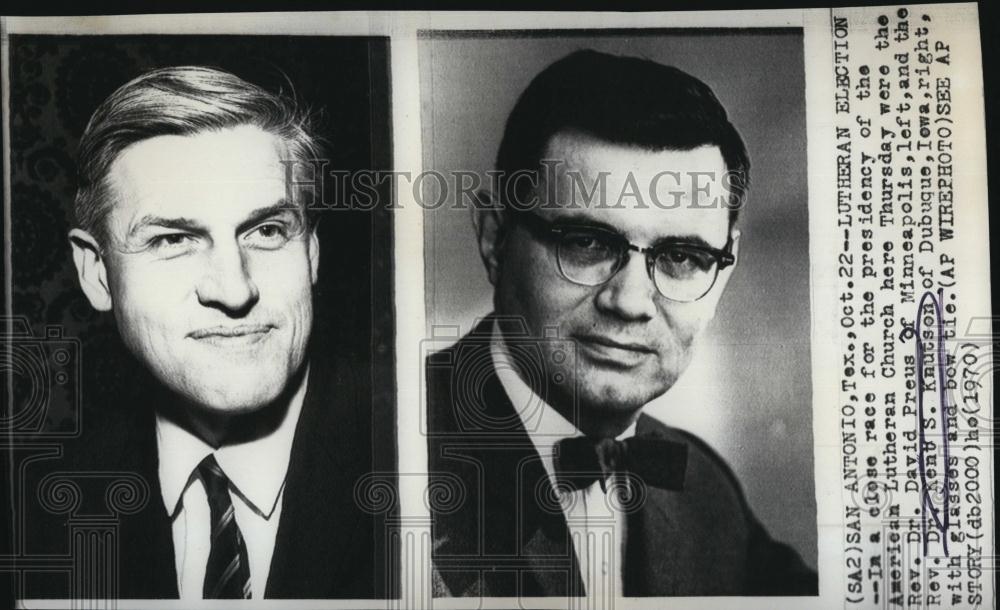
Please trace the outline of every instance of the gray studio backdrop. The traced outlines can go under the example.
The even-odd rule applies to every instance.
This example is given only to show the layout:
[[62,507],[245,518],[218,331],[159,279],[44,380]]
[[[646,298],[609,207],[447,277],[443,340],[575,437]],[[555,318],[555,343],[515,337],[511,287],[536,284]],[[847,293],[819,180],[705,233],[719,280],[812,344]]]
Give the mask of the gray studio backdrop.
[[[686,70],[713,88],[747,143],[752,162],[752,188],[738,227],[743,231],[739,264],[689,370],[669,393],[646,408],[647,413],[701,436],[729,462],[743,484],[752,507],[774,537],[792,544],[812,566],[816,565],[817,534],[812,435],[805,101],[802,30],[790,29],[739,29],[523,33],[426,35],[420,42],[421,111],[424,170],[485,172],[492,169],[508,112],[531,79],[549,63],[581,48],[645,57]],[[448,191],[442,206],[425,212],[426,308],[429,334],[434,326],[457,326],[461,335],[491,309],[492,290],[479,259],[468,209],[456,209],[454,192]],[[424,191],[431,202],[439,193]]]

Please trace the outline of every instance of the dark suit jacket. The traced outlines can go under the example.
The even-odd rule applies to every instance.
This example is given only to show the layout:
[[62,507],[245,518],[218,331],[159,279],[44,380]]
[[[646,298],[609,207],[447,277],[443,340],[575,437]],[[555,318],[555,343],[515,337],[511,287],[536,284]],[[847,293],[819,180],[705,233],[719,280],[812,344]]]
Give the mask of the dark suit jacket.
[[[552,491],[540,458],[494,372],[490,359],[491,317],[451,348],[432,355],[427,361],[431,497],[439,500],[432,508],[437,594],[499,596],[565,596],[585,593],[562,510]],[[817,595],[817,577],[792,549],[771,539],[751,511],[732,472],[715,452],[694,436],[641,415],[636,435],[658,437],[685,444],[688,452],[683,490],[674,492],[648,486],[646,500],[638,515],[644,540],[629,539],[624,577],[625,595],[684,596],[733,595]]]
[[[153,407],[149,404],[151,378],[144,379],[147,391],[136,397],[119,397],[86,413],[82,438],[66,447],[63,457],[35,462],[26,467],[24,533],[27,553],[33,556],[66,557],[78,581],[75,585],[64,571],[27,575],[23,597],[62,598],[85,596],[128,598],[176,598],[178,594],[171,524],[161,498]],[[377,519],[355,501],[355,485],[371,468],[370,434],[364,422],[372,399],[364,381],[356,378],[350,366],[313,359],[306,396],[294,436],[284,492],[282,510],[265,598],[383,598],[384,564],[374,540]],[[87,570],[101,570],[110,553],[117,555],[117,573],[95,579]],[[65,501],[65,490],[76,487],[77,504]],[[91,549],[84,557],[80,543]],[[60,488],[59,480],[73,482]]]

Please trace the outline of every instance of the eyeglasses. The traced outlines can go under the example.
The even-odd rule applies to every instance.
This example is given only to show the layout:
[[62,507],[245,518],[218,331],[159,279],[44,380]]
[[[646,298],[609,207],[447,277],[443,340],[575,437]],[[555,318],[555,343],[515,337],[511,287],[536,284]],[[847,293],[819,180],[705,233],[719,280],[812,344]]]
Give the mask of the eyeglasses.
[[610,281],[627,262],[630,250],[645,255],[647,272],[660,294],[670,300],[680,302],[694,302],[705,296],[715,284],[719,271],[735,263],[735,258],[731,251],[733,243],[731,234],[723,250],[679,239],[665,239],[653,246],[645,248],[632,244],[622,234],[601,227],[555,223],[528,211],[511,215],[536,236],[555,245],[559,271],[568,281],[585,286],[598,286]]

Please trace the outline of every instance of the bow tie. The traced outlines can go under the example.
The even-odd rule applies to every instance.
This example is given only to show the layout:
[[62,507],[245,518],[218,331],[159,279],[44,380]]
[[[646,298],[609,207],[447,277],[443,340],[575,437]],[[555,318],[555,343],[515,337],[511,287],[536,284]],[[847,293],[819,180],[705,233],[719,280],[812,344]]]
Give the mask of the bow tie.
[[595,481],[599,482],[603,491],[607,492],[605,481],[614,473],[629,473],[638,477],[645,484],[668,490],[682,490],[684,482],[687,458],[687,444],[651,437],[633,437],[622,441],[610,438],[594,439],[587,437],[573,437],[561,440],[558,444],[558,455],[556,460],[557,480],[573,489],[585,489]]

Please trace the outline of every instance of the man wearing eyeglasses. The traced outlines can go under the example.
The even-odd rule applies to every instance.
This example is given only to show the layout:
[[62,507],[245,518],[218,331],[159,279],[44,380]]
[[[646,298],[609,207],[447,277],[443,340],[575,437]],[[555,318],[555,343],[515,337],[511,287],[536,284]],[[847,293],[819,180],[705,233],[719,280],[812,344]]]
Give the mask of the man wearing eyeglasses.
[[749,158],[740,136],[708,86],[684,72],[646,60],[581,50],[550,65],[532,81],[510,114],[496,163],[502,178],[490,200],[473,212],[479,247],[494,294],[494,313],[452,348],[430,356],[427,369],[431,488],[448,499],[433,505],[437,595],[530,596],[588,596],[601,605],[616,596],[816,595],[816,576],[791,548],[772,540],[750,510],[737,480],[721,458],[698,438],[642,415],[643,406],[669,390],[690,362],[696,338],[711,320],[737,260],[740,233],[734,224],[748,186]]

